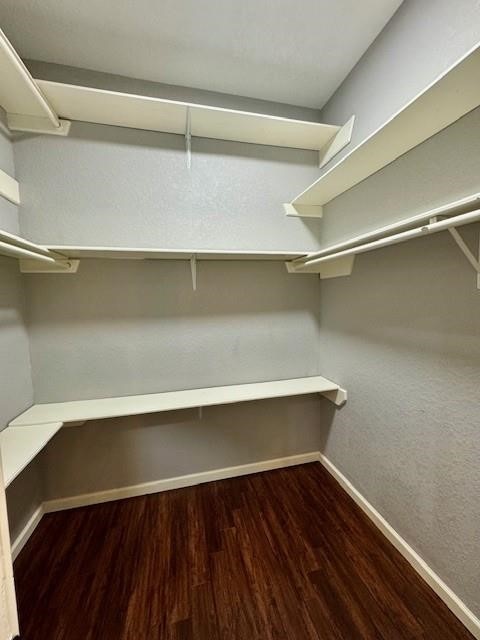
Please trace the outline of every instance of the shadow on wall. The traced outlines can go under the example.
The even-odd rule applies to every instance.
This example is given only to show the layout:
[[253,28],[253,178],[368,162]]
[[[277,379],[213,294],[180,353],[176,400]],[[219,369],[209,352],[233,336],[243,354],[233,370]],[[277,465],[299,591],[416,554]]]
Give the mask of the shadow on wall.
[[34,274],[26,277],[31,322],[65,323],[100,322],[108,321],[113,323],[148,318],[160,320],[167,318],[183,320],[235,316],[307,313],[318,323],[320,287],[317,275],[304,275],[288,274],[282,262],[257,261],[197,261],[197,291],[193,290],[189,261],[129,260],[98,260],[86,259],[81,261],[78,273],[73,275]]
[[196,410],[187,410],[90,422],[81,427],[64,428],[60,431],[45,451],[43,468],[46,484],[46,498],[50,499],[124,487],[201,472],[306,453],[318,450],[319,423],[319,399],[315,395],[293,398],[284,398],[204,408],[201,421]]

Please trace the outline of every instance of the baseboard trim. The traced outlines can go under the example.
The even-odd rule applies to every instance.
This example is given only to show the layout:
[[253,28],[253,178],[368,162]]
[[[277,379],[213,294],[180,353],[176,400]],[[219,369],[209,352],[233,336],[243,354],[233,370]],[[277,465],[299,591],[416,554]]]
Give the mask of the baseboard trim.
[[475,615],[426,563],[419,555],[368,501],[329,459],[320,452],[310,452],[301,454],[192,474],[105,491],[86,494],[44,502],[33,514],[12,545],[12,558],[16,558],[23,548],[39,523],[43,515],[47,513],[161,492],[191,486],[198,484],[314,462],[320,462],[385,536],[435,592],[477,640],[480,640],[480,621]]
[[475,615],[462,601],[442,580],[419,555],[385,519],[338,469],[327,457],[320,453],[318,460],[336,480],[377,527],[435,592],[476,639],[480,640],[480,621]]
[[11,546],[12,560],[13,562],[22,550],[38,525],[45,512],[43,504],[41,504],[33,513],[28,521],[20,532],[16,537]]
[[318,461],[319,452],[315,451],[302,454],[262,461],[191,474],[115,489],[46,501],[43,506],[46,513],[96,504],[155,493],[192,486],[203,483],[230,478]]

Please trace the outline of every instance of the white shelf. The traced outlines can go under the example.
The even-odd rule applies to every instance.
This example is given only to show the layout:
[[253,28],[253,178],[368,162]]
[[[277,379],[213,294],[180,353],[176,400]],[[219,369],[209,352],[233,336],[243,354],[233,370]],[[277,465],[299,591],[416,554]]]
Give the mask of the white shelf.
[[62,426],[62,422],[55,422],[18,428],[12,427],[8,427],[0,433],[0,446],[5,486],[8,486],[45,446],[49,442]]
[[316,150],[324,148],[336,135],[341,128],[337,126],[229,109],[176,101],[42,80],[35,80],[57,113],[65,119],[186,135],[187,131],[187,114],[189,110],[190,132],[192,136],[283,147]]
[[480,46],[477,46],[383,124],[365,140],[338,161],[316,181],[291,202],[295,205],[322,206],[387,165],[400,156],[448,126],[473,109],[480,105]]
[[12,421],[9,428],[55,423],[79,422],[97,419],[154,413],[173,410],[211,406],[264,399],[317,393],[326,394],[329,399],[338,404],[342,404],[346,398],[346,392],[333,382],[320,376],[302,378],[195,389],[150,394],[34,405]]
[[188,260],[195,257],[199,260],[266,260],[279,261],[292,260],[306,255],[307,252],[267,251],[239,251],[217,250],[173,250],[158,248],[121,247],[81,246],[55,245],[48,245],[47,249],[72,259],[92,258],[111,259],[124,259],[143,260],[147,259],[170,260]]
[[52,133],[56,133],[63,129],[62,124],[33,79],[20,58],[2,31],[0,29],[0,106],[6,111],[9,127],[14,130],[32,130],[32,126]]

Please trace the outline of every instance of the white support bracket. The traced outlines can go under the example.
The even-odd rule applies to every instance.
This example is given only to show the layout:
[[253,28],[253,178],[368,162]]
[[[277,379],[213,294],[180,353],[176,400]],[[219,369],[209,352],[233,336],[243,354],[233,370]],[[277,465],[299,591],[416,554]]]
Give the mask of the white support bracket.
[[328,162],[346,146],[350,143],[352,136],[355,118],[354,114],[341,128],[332,140],[324,147],[319,152],[319,168],[323,168]]
[[199,407],[198,408],[198,419],[200,422],[203,418],[203,407],[201,406]]
[[60,259],[50,263],[41,262],[34,259],[20,259],[19,262],[21,273],[63,273],[67,274],[75,273],[78,271],[80,260],[76,259]]
[[347,399],[347,391],[344,389],[339,387],[338,389],[327,391],[322,392],[321,395],[327,399],[332,402],[337,406],[342,406],[346,403]]
[[192,283],[192,287],[193,291],[197,291],[197,258],[195,254],[190,258],[190,264]]
[[479,240],[479,245],[478,260],[463,239],[460,234],[456,228],[448,228],[449,232],[468,261],[476,272],[477,276],[477,289],[480,289],[480,237]]
[[187,107],[186,112],[186,124],[185,131],[186,157],[186,163],[189,170],[191,169],[191,116],[190,107]]
[[319,205],[303,205],[292,203],[284,203],[283,206],[285,211],[285,215],[291,217],[299,217],[318,218],[322,218],[323,214],[323,207]]
[[353,270],[355,255],[338,258],[338,259],[310,266],[300,269],[302,263],[297,261],[285,262],[288,273],[309,274],[319,274],[320,279],[326,279],[346,276],[350,276]]
[[18,182],[4,171],[0,169],[0,196],[2,196],[11,202],[16,205],[20,204],[19,187]]
[[37,117],[26,115],[7,113],[7,123],[10,130],[13,131],[63,136],[68,136],[70,129],[72,123],[68,120],[59,119],[59,126],[55,127],[48,118]]

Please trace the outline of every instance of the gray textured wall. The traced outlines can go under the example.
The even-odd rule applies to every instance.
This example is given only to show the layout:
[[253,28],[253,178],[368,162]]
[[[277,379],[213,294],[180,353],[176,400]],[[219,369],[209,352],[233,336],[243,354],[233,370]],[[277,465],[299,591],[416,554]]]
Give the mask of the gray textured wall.
[[[28,275],[29,321],[36,401],[40,402],[141,393],[319,374],[319,280],[314,276],[290,276],[282,263],[252,262],[201,262],[198,268],[198,291],[192,292],[188,262],[84,261],[77,276]],[[205,409],[201,423],[193,411],[117,420],[97,421],[80,428],[64,429],[47,449],[44,468],[48,499],[131,485],[196,472],[319,450],[319,399],[310,396]]]
[[[6,124],[5,112],[0,108],[0,169],[4,171],[10,176],[15,177],[15,170],[13,153],[13,149]],[[18,207],[8,201],[4,198],[0,196],[0,229],[11,233],[18,234],[19,228],[18,211]]]
[[[18,266],[17,260],[0,256],[0,430],[4,429],[10,420],[33,403],[33,393],[28,335],[26,325],[26,305],[24,285]],[[30,465],[21,478],[14,482],[7,492],[7,498],[11,536],[15,537],[41,502],[42,485],[39,473],[38,460]],[[18,234],[18,208],[0,197],[0,228]],[[4,133],[0,116],[0,167],[10,175],[15,176],[12,147],[10,140]]]
[[192,171],[186,168],[185,140],[182,136],[79,123],[75,123],[68,138],[49,136],[26,136],[15,143],[15,155],[18,177],[22,184],[21,228],[23,233],[34,241],[50,243],[137,246],[200,249],[204,248],[262,250],[273,249],[301,251],[317,248],[320,221],[287,218],[281,204],[290,200],[294,193],[316,177],[318,154],[312,152],[194,138],[192,142]]
[[0,431],[4,428],[10,420],[33,403],[33,395],[31,375],[29,345],[25,317],[25,297],[17,260],[5,257],[0,257],[0,404]]
[[354,113],[356,118],[352,141],[324,171],[366,138],[480,41],[480,0],[405,0],[393,17],[322,110],[320,120],[326,122],[343,123]]
[[[476,614],[480,613],[479,581],[480,569],[480,435],[480,295],[473,270],[447,232],[358,256],[351,277],[321,282],[321,368],[350,391],[348,404],[335,414],[327,404],[322,404],[323,451]],[[331,242],[473,192],[480,191],[480,110],[475,111],[326,206],[323,231],[326,241]],[[480,225],[472,225],[461,230],[473,250],[478,251]]]
[[147,416],[93,421],[81,427],[63,429],[45,451],[43,462],[46,498],[53,499],[112,489],[200,472],[295,455],[318,450],[321,435],[320,422],[320,400],[313,395],[205,408],[201,422],[195,410],[172,412]]
[[319,280],[314,276],[290,276],[282,263],[258,262],[201,262],[198,266],[198,290],[192,291],[188,261],[139,261],[83,260],[77,275],[31,275],[27,277],[29,308],[29,330],[36,402],[42,402],[143,393],[312,375],[319,373],[319,331],[317,319],[319,308]]
[[[24,290],[17,260],[0,256],[0,431],[4,428],[9,421],[33,402],[33,394],[31,376],[29,346],[25,320],[26,307]],[[0,168],[15,178],[15,171],[12,145],[3,128],[2,116],[0,113]],[[18,234],[18,208],[0,197],[0,229]]]

